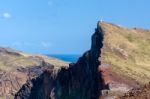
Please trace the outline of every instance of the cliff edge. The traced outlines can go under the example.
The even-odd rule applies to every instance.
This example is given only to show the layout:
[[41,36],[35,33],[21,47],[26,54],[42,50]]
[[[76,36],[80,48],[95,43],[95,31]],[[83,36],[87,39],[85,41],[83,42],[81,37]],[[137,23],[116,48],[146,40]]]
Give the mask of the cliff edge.
[[61,67],[64,66],[68,67],[69,65],[69,63],[65,62],[62,61],[51,57],[49,57],[42,55],[33,55],[24,53],[10,48],[4,48],[0,47],[0,99],[13,99],[13,98],[15,94],[22,86],[22,85],[26,83],[26,81],[38,76],[43,73],[43,71],[47,68],[52,68],[55,66],[56,69]]
[[[114,99],[123,95],[128,92],[132,89],[138,88],[150,82],[150,54],[149,49],[150,51],[150,30],[143,29],[137,28],[128,28],[110,23],[106,22],[98,22],[95,32],[92,36],[92,44],[90,49],[84,53],[82,57],[80,57],[76,63],[70,63],[68,67],[61,67],[56,69],[56,67],[46,69],[40,76],[36,77],[31,80],[28,80],[16,94],[14,99],[100,99],[98,98],[105,99],[109,98]],[[103,90],[108,89],[110,90]],[[108,86],[106,86],[109,85],[109,89]]]
[[98,68],[101,63],[99,60],[100,55],[101,53],[101,49],[103,46],[103,32],[100,26],[100,22],[98,22],[97,27],[95,30],[95,32],[92,37],[92,42],[91,49],[83,54],[84,55],[78,59],[77,63],[71,63],[68,68],[60,68],[59,70],[55,70],[55,68],[51,69],[48,69],[42,74],[40,76],[29,81],[24,85],[22,87],[15,96],[15,99],[98,99],[101,94],[101,90],[105,88],[106,87],[103,80],[101,73],[98,69]]

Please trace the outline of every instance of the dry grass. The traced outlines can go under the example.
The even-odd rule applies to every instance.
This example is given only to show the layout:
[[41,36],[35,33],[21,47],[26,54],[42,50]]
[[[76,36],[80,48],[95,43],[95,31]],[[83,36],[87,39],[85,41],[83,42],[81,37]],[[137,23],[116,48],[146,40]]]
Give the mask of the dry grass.
[[[19,67],[25,67],[34,66],[38,66],[40,65],[42,61],[44,61],[55,66],[56,68],[60,68],[62,66],[68,66],[68,63],[61,60],[55,58],[49,57],[42,55],[34,55],[26,54],[22,52],[16,51],[15,53],[21,54],[19,56],[14,54],[12,53],[14,53],[13,50],[9,49],[9,52],[8,53],[2,52],[0,54],[0,69],[3,70],[10,71],[14,70]],[[7,48],[6,49],[7,51]]]
[[125,75],[130,77],[141,83],[148,83],[150,78],[150,32],[149,30],[137,29],[128,29],[124,27],[117,26],[112,24],[103,22],[101,25],[105,33],[104,46],[104,48],[102,52],[102,57],[103,61],[112,65],[113,71],[117,72],[116,73]]

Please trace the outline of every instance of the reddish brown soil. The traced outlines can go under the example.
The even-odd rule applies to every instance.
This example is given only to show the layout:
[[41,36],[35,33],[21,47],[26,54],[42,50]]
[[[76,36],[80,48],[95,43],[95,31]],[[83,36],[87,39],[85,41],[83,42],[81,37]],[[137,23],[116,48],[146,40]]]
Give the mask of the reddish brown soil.
[[150,82],[149,84],[142,87],[141,88],[133,89],[125,94],[121,97],[117,98],[118,99],[150,99]]
[[113,71],[112,70],[111,66],[106,66],[108,67],[104,66],[100,66],[100,71],[102,72],[104,80],[105,80],[105,83],[109,85],[110,90],[104,90],[103,92],[103,96],[99,99],[105,99],[109,98],[114,99],[117,97],[121,96],[128,92],[130,90],[134,88],[138,88],[140,86],[135,80],[130,78],[123,75],[120,75],[116,73]]
[[101,66],[100,71],[101,69],[105,82],[109,84],[114,82],[126,84],[127,85],[135,88],[139,86],[139,83],[135,81],[135,80],[124,75],[123,74],[121,75],[118,74],[113,71],[112,70],[111,66],[107,67]]

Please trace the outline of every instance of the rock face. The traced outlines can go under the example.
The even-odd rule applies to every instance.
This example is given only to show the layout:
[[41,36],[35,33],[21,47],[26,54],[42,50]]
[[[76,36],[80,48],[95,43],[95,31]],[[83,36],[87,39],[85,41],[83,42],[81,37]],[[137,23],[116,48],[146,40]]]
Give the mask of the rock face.
[[42,75],[43,70],[46,68],[53,68],[53,65],[50,64],[46,65],[42,64],[44,65],[36,66],[29,67],[23,68],[17,68],[17,70],[9,72],[1,70],[0,71],[0,91],[1,89],[0,93],[0,97],[4,97],[8,99],[12,99],[14,95],[21,87],[27,80],[31,79],[40,75],[41,73]]
[[55,64],[55,68],[60,68],[60,64],[67,67],[68,63],[66,63],[57,59],[44,56],[40,55],[31,55],[8,48],[0,48],[0,99],[13,99],[15,94],[22,86],[27,80],[31,80],[31,79],[36,77],[42,74],[45,69],[50,69],[54,67]]
[[92,42],[91,49],[83,54],[83,56],[78,59],[77,63],[72,63],[68,66],[70,67],[63,67],[59,69],[55,69],[55,66],[54,68],[45,70],[45,72],[38,77],[33,79],[29,81],[25,84],[22,87],[16,94],[15,97],[15,99],[98,99],[101,94],[101,90],[107,87],[108,86],[105,86],[101,73],[98,69],[99,65],[101,64],[99,60],[101,52],[101,48],[103,47],[103,32],[98,21],[97,29],[96,27],[95,32],[92,37]]

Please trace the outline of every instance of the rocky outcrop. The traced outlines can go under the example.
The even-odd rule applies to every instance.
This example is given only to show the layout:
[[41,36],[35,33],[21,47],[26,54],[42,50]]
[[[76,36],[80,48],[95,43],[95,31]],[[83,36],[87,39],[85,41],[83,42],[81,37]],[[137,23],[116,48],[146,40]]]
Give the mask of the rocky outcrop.
[[7,72],[9,71],[0,70],[0,91],[1,89],[0,93],[0,97],[4,97],[8,99],[12,99],[15,94],[22,86],[27,80],[31,80],[31,79],[36,77],[42,74],[44,70],[49,68],[53,68],[53,65],[49,64],[50,63],[46,63],[42,62],[44,63],[38,66],[32,66],[24,68],[22,67],[18,68],[14,71]]
[[[105,22],[98,23],[98,24],[92,37],[92,42],[91,49],[83,54],[79,59],[77,63],[71,63],[69,64],[59,60],[39,55],[29,55],[10,49],[0,48],[0,91],[0,96],[13,96],[15,92],[15,99],[97,99],[100,95],[102,99],[114,99],[127,93],[123,97],[131,98],[132,94],[137,95],[139,91],[130,90],[136,88],[142,85],[147,84],[150,80],[150,71],[149,67],[150,61],[150,30],[139,29],[137,28],[130,29],[117,25]],[[140,92],[147,92],[138,97],[140,98],[147,95],[149,97],[147,93],[149,88],[143,90],[140,89]],[[107,87],[104,82],[109,84],[109,90],[101,90]]]
[[16,99],[98,99],[101,94],[101,90],[107,87],[108,86],[105,86],[101,73],[98,69],[99,65],[101,64],[99,60],[101,52],[101,49],[103,45],[103,31],[101,27],[100,26],[100,22],[98,22],[97,27],[95,30],[95,32],[92,37],[92,42],[91,49],[83,54],[83,56],[78,59],[77,63],[72,63],[68,66],[70,67],[62,67],[59,69],[55,69],[55,67],[50,69],[45,70],[45,72],[38,77],[33,79],[29,81],[27,81],[27,83],[23,85],[21,89],[16,93],[15,98]]
[[15,94],[22,86],[27,80],[31,80],[31,79],[36,77],[42,74],[45,69],[50,69],[54,67],[54,64],[56,68],[59,68],[60,66],[60,64],[67,67],[68,63],[62,61],[57,59],[48,57],[41,55],[32,55],[26,54],[22,52],[18,51],[8,48],[0,48],[0,99],[13,99]]

